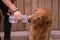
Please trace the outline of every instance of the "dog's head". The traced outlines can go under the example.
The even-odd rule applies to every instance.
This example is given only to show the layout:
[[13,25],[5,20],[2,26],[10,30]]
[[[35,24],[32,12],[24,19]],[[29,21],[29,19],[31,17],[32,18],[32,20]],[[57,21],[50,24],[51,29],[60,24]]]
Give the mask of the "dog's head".
[[52,21],[51,17],[51,13],[49,9],[43,8],[39,8],[37,9],[33,12],[35,13],[29,16],[29,20],[32,24],[36,26],[41,26],[39,27],[50,25]]

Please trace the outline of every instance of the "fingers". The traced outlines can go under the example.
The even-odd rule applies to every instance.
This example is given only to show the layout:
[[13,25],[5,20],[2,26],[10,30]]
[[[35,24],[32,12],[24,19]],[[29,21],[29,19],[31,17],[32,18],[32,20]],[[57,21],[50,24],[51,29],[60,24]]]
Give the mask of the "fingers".
[[14,16],[16,20],[21,20],[22,18],[22,16],[20,12],[18,11],[14,13]]

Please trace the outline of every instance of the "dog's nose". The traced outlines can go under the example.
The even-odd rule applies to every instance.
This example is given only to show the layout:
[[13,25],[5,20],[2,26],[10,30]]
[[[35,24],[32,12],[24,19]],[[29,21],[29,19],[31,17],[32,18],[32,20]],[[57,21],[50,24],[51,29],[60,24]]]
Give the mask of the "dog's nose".
[[40,17],[36,18],[39,19],[39,18]]
[[30,18],[29,20],[28,18],[28,22],[31,22]]

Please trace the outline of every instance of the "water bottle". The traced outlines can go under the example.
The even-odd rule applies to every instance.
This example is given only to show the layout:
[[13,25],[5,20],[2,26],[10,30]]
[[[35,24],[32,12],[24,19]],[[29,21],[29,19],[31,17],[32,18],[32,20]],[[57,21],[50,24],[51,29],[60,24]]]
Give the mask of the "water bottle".
[[9,18],[9,22],[12,23],[17,23],[17,19],[16,21],[13,15],[10,15]]
[[[13,15],[10,15],[9,18],[9,22],[12,23],[17,23],[17,19],[16,21]],[[28,15],[22,15],[22,22],[24,23],[28,23]]]
[[28,23],[28,18],[29,20],[28,16],[29,15],[22,15],[23,23]]

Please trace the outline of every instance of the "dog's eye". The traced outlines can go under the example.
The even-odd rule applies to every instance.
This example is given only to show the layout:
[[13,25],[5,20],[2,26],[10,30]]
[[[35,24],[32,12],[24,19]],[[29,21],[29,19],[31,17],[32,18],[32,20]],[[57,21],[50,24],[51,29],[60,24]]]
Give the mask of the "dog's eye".
[[39,20],[40,20],[43,18],[41,17],[36,18]]

